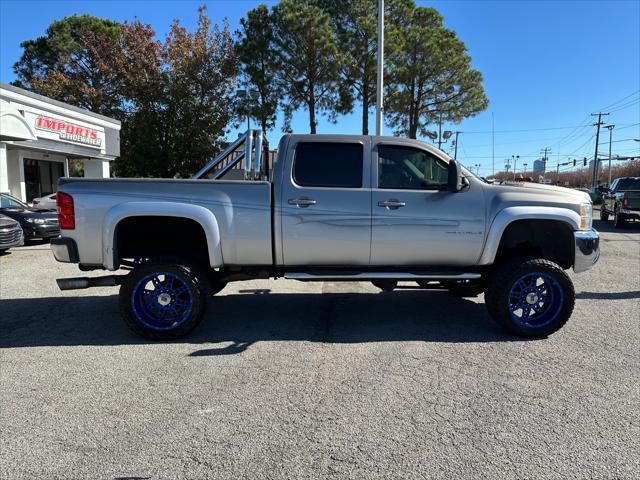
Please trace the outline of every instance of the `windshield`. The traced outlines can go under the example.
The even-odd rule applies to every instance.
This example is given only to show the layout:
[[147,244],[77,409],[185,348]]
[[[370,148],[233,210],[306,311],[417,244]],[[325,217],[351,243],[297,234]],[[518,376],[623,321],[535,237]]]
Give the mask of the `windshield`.
[[0,195],[0,208],[23,209],[29,208],[27,205],[12,197],[4,195]]
[[622,191],[627,190],[640,190],[640,178],[624,178],[619,180],[616,190]]

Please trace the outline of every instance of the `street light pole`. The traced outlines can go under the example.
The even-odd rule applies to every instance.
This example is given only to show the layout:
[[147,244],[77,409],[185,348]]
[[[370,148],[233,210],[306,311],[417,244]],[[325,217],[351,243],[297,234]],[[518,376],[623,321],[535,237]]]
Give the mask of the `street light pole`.
[[528,164],[529,163],[523,163],[524,170],[523,172],[523,176],[526,175],[526,168]]
[[377,81],[376,104],[376,135],[382,135],[383,107],[383,65],[384,57],[383,53],[384,47],[384,0],[378,0],[378,38],[377,61]]
[[512,155],[512,157],[514,164],[513,173],[514,171],[514,180],[516,179],[517,161],[519,159],[519,155]]
[[454,160],[457,160],[458,139],[460,133],[463,133],[459,131],[456,131],[455,134],[455,145],[454,156]]
[[612,132],[615,126],[616,125],[607,125],[606,127],[609,131],[609,150],[608,171],[608,186],[612,185],[611,184],[611,172],[612,150]]

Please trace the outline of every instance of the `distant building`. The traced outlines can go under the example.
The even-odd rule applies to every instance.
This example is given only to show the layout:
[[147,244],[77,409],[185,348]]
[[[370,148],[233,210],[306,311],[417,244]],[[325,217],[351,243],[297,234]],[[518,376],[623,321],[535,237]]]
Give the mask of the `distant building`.
[[[603,162],[607,160],[600,159],[599,161],[598,168],[598,174],[602,172],[603,168]],[[593,171],[593,165],[594,161],[592,160],[590,160],[588,166],[589,169],[592,173]]]
[[545,164],[543,160],[539,159],[534,161],[533,166],[533,172],[539,174],[544,174],[545,172]]

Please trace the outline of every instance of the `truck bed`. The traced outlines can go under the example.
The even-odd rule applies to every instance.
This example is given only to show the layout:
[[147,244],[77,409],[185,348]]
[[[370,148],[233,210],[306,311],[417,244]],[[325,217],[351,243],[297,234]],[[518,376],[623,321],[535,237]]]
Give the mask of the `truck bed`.
[[222,253],[225,265],[271,265],[273,261],[271,227],[271,186],[269,182],[255,181],[236,181],[177,179],[112,179],[62,178],[59,183],[61,191],[68,193],[74,197],[75,209],[81,228],[64,231],[64,236],[75,240],[79,250],[80,264],[103,264],[104,246],[96,248],[96,241],[103,243],[102,236],[104,218],[109,210],[118,205],[130,202],[162,202],[197,205],[212,211],[218,223]]

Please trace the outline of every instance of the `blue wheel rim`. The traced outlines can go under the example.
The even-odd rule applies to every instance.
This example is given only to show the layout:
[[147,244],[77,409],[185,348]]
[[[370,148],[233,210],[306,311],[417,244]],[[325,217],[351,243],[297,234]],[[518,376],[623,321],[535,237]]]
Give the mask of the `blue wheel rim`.
[[553,322],[558,316],[564,304],[564,293],[559,283],[553,276],[540,272],[531,272],[516,280],[509,291],[508,306],[512,320],[519,325],[526,328],[542,328]]
[[137,320],[147,327],[158,330],[169,330],[177,328],[186,322],[190,316],[193,308],[193,296],[190,288],[182,278],[172,273],[166,272],[155,272],[145,276],[138,281],[133,289],[131,296],[132,310]]

